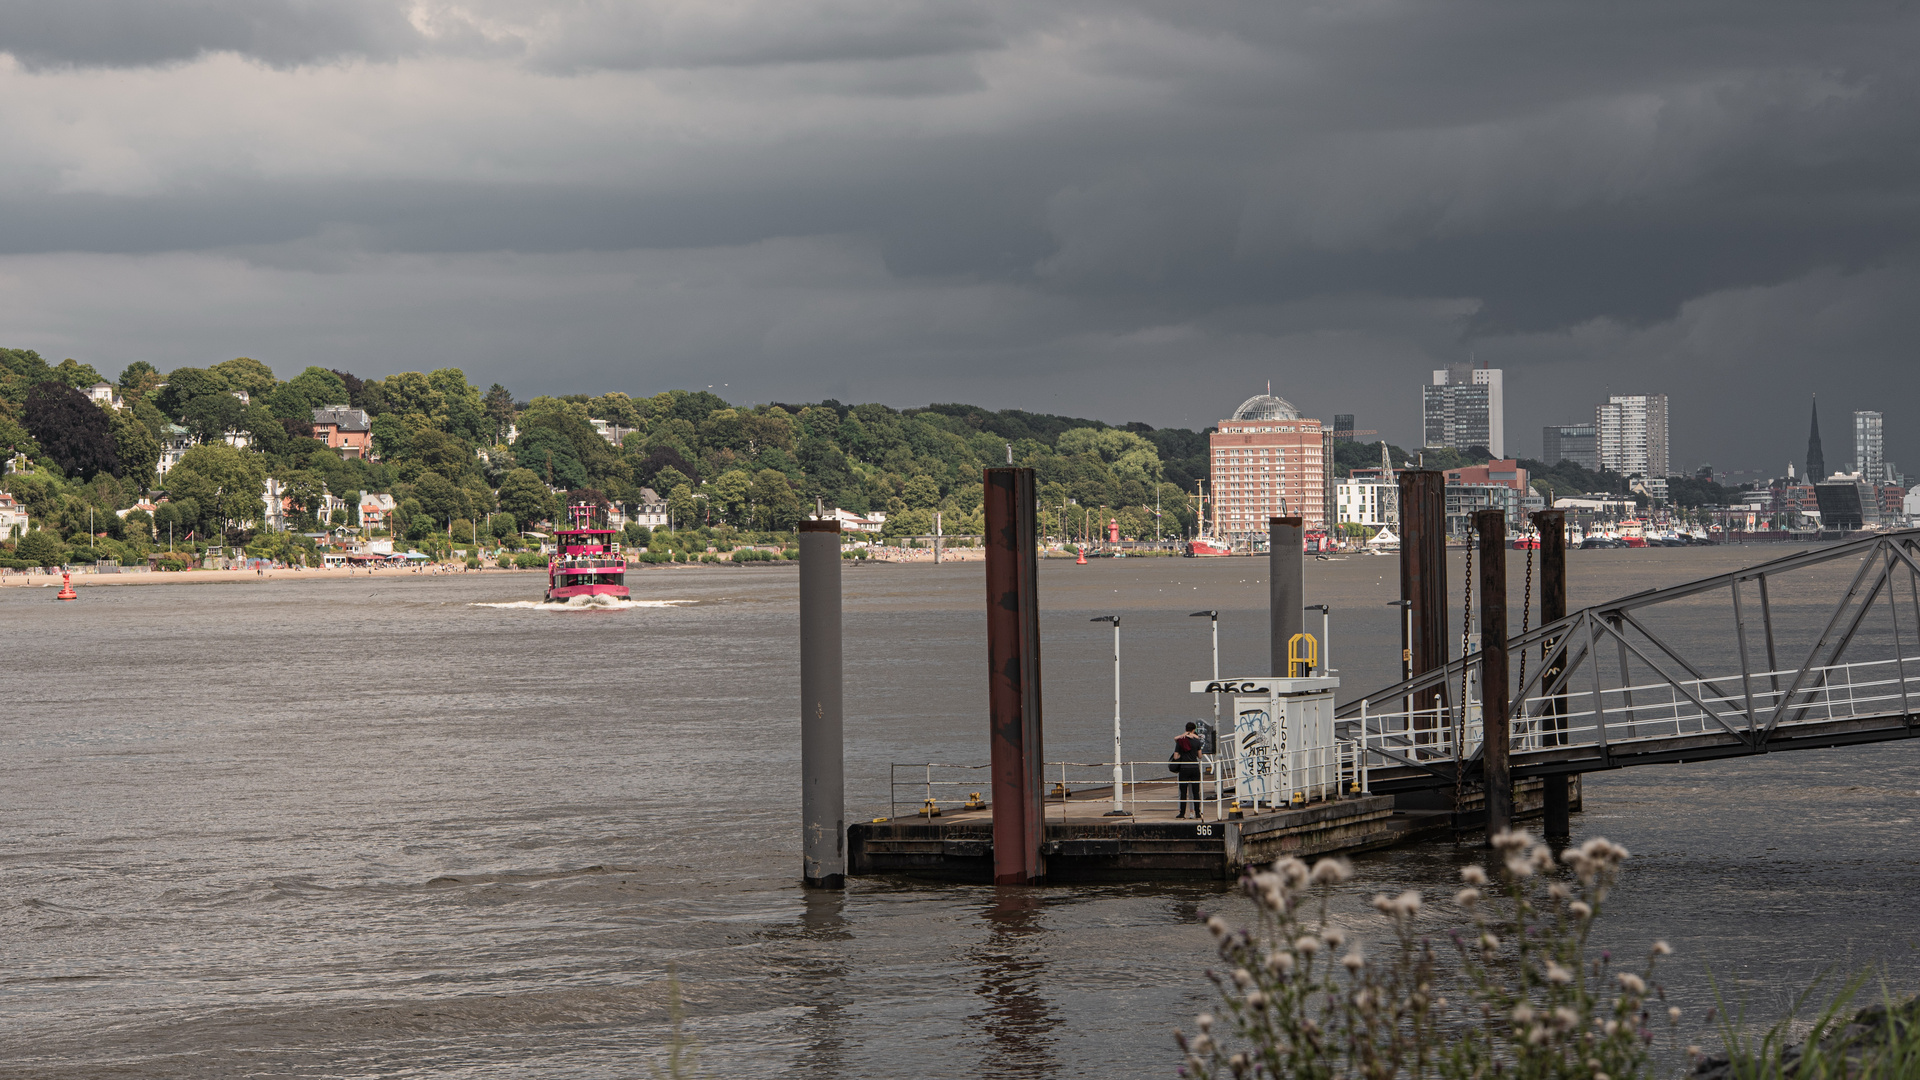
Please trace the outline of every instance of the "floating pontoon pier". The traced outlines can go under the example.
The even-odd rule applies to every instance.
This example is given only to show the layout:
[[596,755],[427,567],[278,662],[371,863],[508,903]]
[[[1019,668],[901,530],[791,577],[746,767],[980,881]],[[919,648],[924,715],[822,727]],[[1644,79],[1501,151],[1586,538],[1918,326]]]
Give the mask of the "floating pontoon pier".
[[[1197,764],[1202,820],[1181,815],[1180,783],[1163,762],[1046,762],[1043,756],[1031,469],[995,468],[985,472],[991,764],[894,766],[889,815],[847,828],[846,873],[853,875],[903,874],[1010,884],[1070,881],[1233,877],[1243,866],[1288,854],[1303,856],[1363,851],[1540,813],[1552,798],[1558,824],[1578,803],[1577,777],[1528,778],[1515,785],[1507,775],[1505,740],[1488,740],[1484,765],[1476,747],[1471,769],[1443,795],[1430,784],[1398,784],[1402,790],[1373,791],[1369,769],[1457,768],[1454,746],[1477,742],[1483,708],[1505,709],[1503,694],[1462,714],[1459,740],[1442,691],[1422,686],[1409,692],[1397,727],[1335,718],[1337,679],[1324,672],[1323,641],[1306,632],[1300,518],[1270,520],[1271,672],[1261,677],[1195,680],[1189,689],[1231,702],[1231,727],[1200,733],[1210,744]],[[1410,470],[1402,475],[1402,594],[1410,640],[1403,644],[1409,683],[1447,665],[1441,474]],[[1483,617],[1504,618],[1504,562],[1482,568]],[[1564,574],[1555,570],[1542,579],[1563,590]],[[1546,607],[1564,613],[1564,594]],[[1486,779],[1500,785],[1490,801]]]

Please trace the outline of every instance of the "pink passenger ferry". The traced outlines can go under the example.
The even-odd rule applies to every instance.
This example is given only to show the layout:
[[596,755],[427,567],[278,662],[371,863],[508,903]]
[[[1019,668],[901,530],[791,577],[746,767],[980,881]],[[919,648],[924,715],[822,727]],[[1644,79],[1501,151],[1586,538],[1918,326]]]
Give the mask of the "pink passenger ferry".
[[570,526],[555,531],[556,550],[549,563],[549,583],[545,599],[550,602],[565,602],[576,596],[604,596],[627,600],[629,591],[624,582],[626,562],[614,537],[617,531],[604,526],[604,517],[595,505],[577,504],[569,508]]

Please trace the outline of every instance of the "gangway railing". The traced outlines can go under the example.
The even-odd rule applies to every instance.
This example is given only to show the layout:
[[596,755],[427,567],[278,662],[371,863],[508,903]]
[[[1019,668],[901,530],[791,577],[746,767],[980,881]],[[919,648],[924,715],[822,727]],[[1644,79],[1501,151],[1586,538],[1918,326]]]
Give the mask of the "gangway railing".
[[[1511,639],[1509,666],[1528,673],[1511,698],[1511,745],[1514,767],[1589,750],[1587,765],[1605,768],[1664,744],[1716,745],[1715,753],[1762,753],[1771,744],[1818,743],[1829,730],[1846,727],[1858,741],[1914,735],[1920,682],[1920,530],[1866,537],[1671,588],[1653,590],[1590,607]],[[1429,783],[1451,783],[1475,769],[1482,742],[1477,650],[1439,668],[1348,702],[1335,712],[1343,735],[1359,744],[1366,768],[1427,775]],[[1798,628],[1814,641],[1798,665],[1780,663],[1784,631],[1773,609],[1769,587],[1782,576],[1850,558],[1859,560],[1849,583],[1820,623]],[[1694,633],[1691,650],[1676,649],[1653,626],[1648,611],[1671,601],[1689,601],[1689,614],[1699,618],[1701,596],[1718,588],[1729,594],[1730,633],[1723,638]],[[1748,606],[1757,599],[1758,620]]]

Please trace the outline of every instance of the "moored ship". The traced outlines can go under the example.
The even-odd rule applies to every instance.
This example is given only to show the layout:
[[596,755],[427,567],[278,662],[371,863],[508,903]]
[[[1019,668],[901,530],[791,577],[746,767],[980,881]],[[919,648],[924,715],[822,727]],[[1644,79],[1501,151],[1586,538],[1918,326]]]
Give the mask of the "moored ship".
[[1205,481],[1198,482],[1196,501],[1197,505],[1197,535],[1184,545],[1183,554],[1188,557],[1219,557],[1233,554],[1230,545],[1216,538],[1208,512],[1208,501],[1205,495]]
[[626,562],[614,537],[618,532],[605,526],[605,518],[594,504],[577,504],[569,508],[569,527],[555,530],[555,552],[549,562],[549,583],[545,597],[548,602],[566,602],[576,597],[606,597],[625,601],[630,595],[624,580]]

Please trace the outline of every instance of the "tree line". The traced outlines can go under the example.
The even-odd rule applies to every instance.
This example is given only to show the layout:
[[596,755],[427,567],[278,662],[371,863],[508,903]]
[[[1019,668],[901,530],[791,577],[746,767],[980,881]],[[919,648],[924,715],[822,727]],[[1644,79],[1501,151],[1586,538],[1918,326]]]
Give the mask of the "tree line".
[[[16,494],[46,536],[29,544],[35,551],[55,542],[73,557],[106,551],[132,558],[171,538],[273,547],[263,530],[262,488],[270,478],[287,501],[291,534],[354,523],[351,510],[328,514],[329,497],[357,507],[361,492],[394,496],[393,534],[416,540],[506,538],[553,520],[573,501],[636,507],[649,487],[665,499],[676,528],[735,534],[788,531],[818,506],[886,516],[889,536],[931,534],[936,511],[950,536],[982,531],[980,469],[1011,460],[1037,469],[1045,532],[1075,537],[1115,519],[1130,537],[1180,536],[1194,525],[1188,495],[1207,472],[1206,433],[957,404],[905,409],[833,401],[736,405],[706,391],[517,397],[499,383],[481,391],[457,368],[369,377],[313,366],[283,380],[265,363],[247,357],[164,372],[137,360],[112,380],[75,359],[52,365],[33,350],[0,349],[0,444],[13,464],[0,486]],[[311,437],[313,409],[338,406],[368,413],[375,458],[346,458]],[[90,400],[86,389],[110,381],[123,408]],[[161,498],[155,510],[116,515],[145,497]],[[162,477],[159,466],[170,447],[179,458]]]

